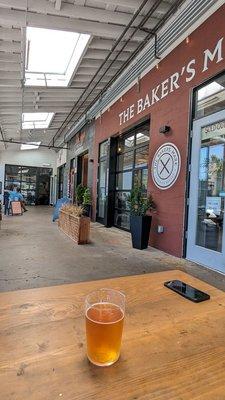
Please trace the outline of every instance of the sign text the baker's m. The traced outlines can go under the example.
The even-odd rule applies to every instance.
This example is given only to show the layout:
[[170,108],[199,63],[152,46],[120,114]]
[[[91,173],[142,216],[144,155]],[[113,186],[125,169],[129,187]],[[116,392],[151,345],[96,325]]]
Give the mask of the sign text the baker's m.
[[223,59],[223,42],[224,38],[222,36],[218,41],[213,49],[208,49],[204,50],[202,60],[202,65],[198,66],[195,58],[191,59],[178,70],[154,87],[149,90],[146,95],[140,98],[135,102],[128,107],[119,114],[119,121],[120,125],[125,123],[152,106],[168,96],[171,93],[176,91],[186,83],[192,81],[196,74],[197,67],[201,74],[208,70],[213,63],[220,63]]

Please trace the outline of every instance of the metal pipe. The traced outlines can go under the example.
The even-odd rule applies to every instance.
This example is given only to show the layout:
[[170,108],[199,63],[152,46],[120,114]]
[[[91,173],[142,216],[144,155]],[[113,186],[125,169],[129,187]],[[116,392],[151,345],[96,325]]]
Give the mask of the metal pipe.
[[[0,142],[7,143],[23,145],[33,144],[36,145],[33,143],[29,143],[24,141],[24,142],[12,140],[7,140],[3,139],[1,140],[0,138]],[[41,144],[37,147],[43,147],[51,149],[64,149],[68,150],[68,147],[59,146],[47,145]],[[0,130],[1,132],[1,127]]]
[[5,143],[5,140],[4,136],[1,125],[0,127],[0,131],[2,138],[2,140],[0,140],[2,142],[4,142],[4,146],[6,150],[7,148],[7,147]]
[[[94,90],[108,71],[113,63],[114,63],[127,44],[128,43],[125,43],[120,50],[114,59],[107,68],[104,73],[95,84],[91,91],[87,93],[87,88],[85,92],[87,95],[76,111],[77,112],[78,112],[85,102],[87,98]],[[139,26],[135,28],[129,39],[130,41],[132,37],[133,37],[137,30],[139,30],[146,22],[157,8],[163,0],[158,0],[151,8],[142,21],[139,25]],[[149,36],[155,35],[155,31],[150,31],[150,34],[146,36],[149,38]],[[134,52],[136,55],[139,50],[140,46],[144,46],[141,44]],[[109,83],[107,83],[103,90],[104,92],[106,87],[108,87]],[[76,107],[77,102],[78,103],[82,96],[78,100],[74,107]],[[114,82],[115,76],[117,76],[117,73],[116,74],[112,79]],[[146,43],[147,39],[145,38],[144,42]],[[121,73],[121,68],[118,72]],[[69,120],[69,122],[71,121],[73,117]],[[133,60],[133,55],[132,58]],[[122,68],[123,70],[123,65]]]
[[[86,108],[79,117],[78,119],[85,115],[88,110],[94,105],[96,101],[100,99],[105,91],[111,86],[118,77],[125,69],[135,57],[143,48],[148,40],[153,36],[155,36],[157,31],[159,30],[164,23],[179,6],[184,0],[178,0],[170,9],[163,19],[159,21],[154,30],[149,30],[149,33],[143,41],[124,64],[121,68],[105,86],[102,90],[95,98]],[[84,103],[84,101],[76,111],[77,112],[83,104]],[[143,30],[143,27],[139,29]],[[157,58],[159,58],[159,55],[157,55]],[[71,118],[69,122],[71,122],[72,118]],[[144,30],[147,31],[146,27]],[[90,93],[87,94],[90,95]]]
[[[118,45],[121,41],[124,36],[135,20],[145,5],[147,4],[148,0],[143,0],[142,4],[140,5],[138,9],[133,16],[128,24],[119,37],[116,41],[109,53],[94,75],[88,85],[85,89],[85,93],[90,86],[103,67]],[[70,116],[81,99],[83,95],[84,94],[82,94],[71,110],[69,114],[67,116],[65,120],[62,124],[59,130],[51,141],[57,137],[60,133]],[[126,42],[126,46],[130,39],[130,38]],[[68,124],[70,121],[69,119]],[[162,0],[160,0],[161,3]],[[106,74],[102,75],[105,76],[105,75]]]

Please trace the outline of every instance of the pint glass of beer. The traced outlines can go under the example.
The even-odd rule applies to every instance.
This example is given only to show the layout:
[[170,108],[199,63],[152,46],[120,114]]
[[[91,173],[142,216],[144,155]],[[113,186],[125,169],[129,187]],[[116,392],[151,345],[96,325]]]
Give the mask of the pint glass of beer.
[[91,293],[86,297],[85,304],[86,331],[87,341],[87,355],[89,360],[94,364],[100,366],[107,366],[111,365],[117,361],[120,355],[121,342],[122,336],[124,318],[125,308],[125,297],[123,293],[112,289],[100,289]]

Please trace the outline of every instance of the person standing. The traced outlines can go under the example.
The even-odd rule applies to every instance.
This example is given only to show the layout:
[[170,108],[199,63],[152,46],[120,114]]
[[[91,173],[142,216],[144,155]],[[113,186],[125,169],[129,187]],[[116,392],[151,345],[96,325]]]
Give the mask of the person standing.
[[21,206],[24,212],[28,211],[25,205],[25,202],[23,197],[21,193],[21,190],[18,186],[16,190],[17,192],[18,201],[20,201]]
[[10,205],[10,199],[9,201],[10,194],[7,186],[4,191],[4,215],[9,215]]

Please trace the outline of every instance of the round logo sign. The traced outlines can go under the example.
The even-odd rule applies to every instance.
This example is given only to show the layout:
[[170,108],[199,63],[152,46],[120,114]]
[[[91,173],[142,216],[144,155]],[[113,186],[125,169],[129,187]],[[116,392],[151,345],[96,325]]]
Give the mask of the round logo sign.
[[152,163],[152,177],[154,182],[157,187],[163,190],[170,188],[174,184],[177,179],[179,175],[181,163],[181,158],[180,153],[178,149],[174,144],[170,143],[166,143],[159,147],[159,148],[155,154]]

